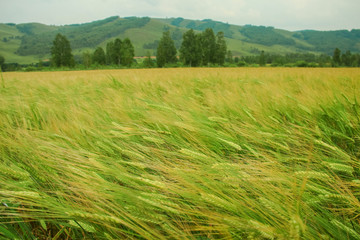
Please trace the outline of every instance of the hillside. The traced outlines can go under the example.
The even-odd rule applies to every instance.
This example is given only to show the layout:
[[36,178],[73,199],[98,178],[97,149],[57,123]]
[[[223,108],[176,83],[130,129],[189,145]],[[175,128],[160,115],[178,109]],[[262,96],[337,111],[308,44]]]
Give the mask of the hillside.
[[146,17],[142,18],[133,17],[121,18],[116,16],[105,19],[83,24],[76,24],[60,26],[51,26],[38,23],[12,24],[0,24],[0,54],[4,56],[7,62],[30,63],[49,58],[49,54],[53,39],[57,33],[62,33],[70,40],[72,48],[75,54],[80,55],[82,51],[92,50],[98,46],[104,47],[109,40],[117,37],[122,38],[129,37],[134,44],[136,56],[143,56],[148,52],[155,54],[157,43],[163,31],[167,29],[171,31],[177,47],[181,46],[182,33],[191,28],[200,31],[211,27],[215,32],[224,31],[228,45],[234,56],[258,54],[263,50],[269,53],[277,53],[281,54],[297,52],[306,52],[331,54],[336,47],[354,52],[360,52],[360,30],[320,31],[314,31],[310,30],[293,32],[270,27],[246,25],[242,26],[233,25],[208,19],[200,20],[191,20],[180,18],[159,19]]

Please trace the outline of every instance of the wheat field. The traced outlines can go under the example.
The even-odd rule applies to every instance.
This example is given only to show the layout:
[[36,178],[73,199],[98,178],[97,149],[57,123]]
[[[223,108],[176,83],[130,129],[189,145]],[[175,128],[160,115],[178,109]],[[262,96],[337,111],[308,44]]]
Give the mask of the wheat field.
[[360,239],[360,104],[360,69],[238,68],[183,68],[179,69],[164,69],[23,73],[2,73],[0,91],[0,239],[253,239]]

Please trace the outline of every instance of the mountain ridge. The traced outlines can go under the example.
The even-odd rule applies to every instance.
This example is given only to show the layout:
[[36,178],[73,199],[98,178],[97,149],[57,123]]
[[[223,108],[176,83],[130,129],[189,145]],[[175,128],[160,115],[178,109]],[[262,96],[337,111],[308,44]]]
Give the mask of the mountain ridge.
[[182,34],[191,28],[198,32],[210,27],[216,32],[224,32],[228,45],[228,49],[232,51],[234,56],[245,56],[258,54],[262,51],[274,54],[301,53],[327,54],[331,55],[336,46],[344,51],[349,50],[356,53],[360,53],[360,29],[323,31],[313,30],[289,31],[272,27],[248,25],[240,26],[209,19],[197,20],[185,19],[180,17],[176,18],[124,17],[113,16],[108,18],[85,23],[55,26],[38,23],[24,23],[20,24],[6,23],[0,23],[0,55],[4,56],[7,62],[30,63],[49,58],[50,49],[54,38],[57,33],[63,33],[69,40],[75,55],[80,55],[85,51],[92,51],[98,46],[105,47],[107,42],[115,38],[130,38],[134,45],[136,56],[144,56],[148,52],[154,56],[156,50],[157,42],[161,37],[163,31],[170,30],[177,47],[181,45]]

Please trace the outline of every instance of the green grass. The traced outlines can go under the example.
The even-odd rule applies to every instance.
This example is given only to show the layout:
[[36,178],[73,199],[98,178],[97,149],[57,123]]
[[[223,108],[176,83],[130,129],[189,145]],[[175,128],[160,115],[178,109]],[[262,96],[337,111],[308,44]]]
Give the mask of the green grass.
[[4,73],[4,84],[0,89],[0,232],[0,239],[270,239],[360,239],[359,210],[360,107],[358,102],[360,77],[359,69],[285,69],[277,68],[205,69],[185,69],[170,69],[31,73]]

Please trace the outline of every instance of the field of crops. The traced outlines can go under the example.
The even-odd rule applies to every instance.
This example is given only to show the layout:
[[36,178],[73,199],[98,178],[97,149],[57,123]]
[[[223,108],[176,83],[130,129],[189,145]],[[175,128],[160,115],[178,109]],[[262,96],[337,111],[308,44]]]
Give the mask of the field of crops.
[[177,69],[124,70],[73,72],[3,73],[0,84],[0,239],[247,239],[360,239],[360,69],[288,69],[284,68],[190,69]]

